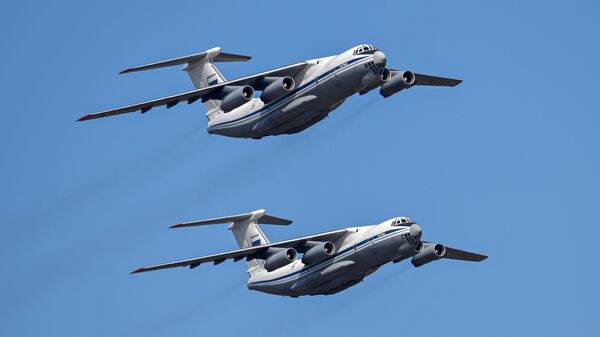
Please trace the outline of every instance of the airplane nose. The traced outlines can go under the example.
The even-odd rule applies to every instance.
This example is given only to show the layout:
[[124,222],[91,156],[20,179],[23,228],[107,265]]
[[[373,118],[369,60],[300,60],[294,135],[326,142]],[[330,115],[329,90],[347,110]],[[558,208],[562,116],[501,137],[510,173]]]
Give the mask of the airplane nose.
[[376,51],[373,55],[373,62],[376,64],[380,64],[385,65],[387,60],[386,55],[382,52],[380,51]]
[[412,224],[414,225],[411,225],[409,232],[412,237],[420,237],[422,233],[422,231],[421,227],[417,224]]

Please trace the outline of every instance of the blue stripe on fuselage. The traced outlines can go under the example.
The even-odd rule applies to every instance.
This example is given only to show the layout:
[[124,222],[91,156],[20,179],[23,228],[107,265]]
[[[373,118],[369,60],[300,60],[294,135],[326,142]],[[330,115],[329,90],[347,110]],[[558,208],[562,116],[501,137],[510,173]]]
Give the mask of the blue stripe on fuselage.
[[284,103],[285,100],[297,94],[301,91],[313,85],[322,80],[326,77],[338,71],[342,72],[341,71],[347,68],[354,63],[369,57],[370,56],[361,56],[363,57],[358,57],[335,67],[321,74],[315,78],[302,85],[295,89],[291,92],[265,105],[260,109],[234,120],[212,125],[207,129],[210,130],[215,128],[225,126],[233,126],[227,124],[235,124],[246,120],[262,112],[267,111],[265,116],[269,113],[276,110],[268,111],[273,108],[280,103]]
[[378,234],[365,239],[342,250],[318,263],[318,264],[306,266],[300,270],[281,276],[268,280],[258,281],[247,284],[250,285],[254,285],[274,282],[277,281],[294,276],[301,273],[305,273],[307,274],[317,269],[322,266],[326,263],[351,251],[354,249],[359,250],[359,248],[367,244],[372,240],[390,236],[398,231],[409,230],[408,228],[400,228],[396,229],[392,229]]

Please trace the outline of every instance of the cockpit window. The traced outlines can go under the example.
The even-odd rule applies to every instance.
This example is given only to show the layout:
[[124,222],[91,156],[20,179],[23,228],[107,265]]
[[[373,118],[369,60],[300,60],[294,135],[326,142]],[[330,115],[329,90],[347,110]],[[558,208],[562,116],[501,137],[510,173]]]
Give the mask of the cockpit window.
[[407,226],[415,223],[414,222],[412,219],[405,217],[401,217],[393,220],[391,225],[394,226]]
[[355,49],[353,54],[355,55],[362,54],[372,54],[376,51],[378,50],[378,49],[371,45],[362,45],[360,46],[359,46]]

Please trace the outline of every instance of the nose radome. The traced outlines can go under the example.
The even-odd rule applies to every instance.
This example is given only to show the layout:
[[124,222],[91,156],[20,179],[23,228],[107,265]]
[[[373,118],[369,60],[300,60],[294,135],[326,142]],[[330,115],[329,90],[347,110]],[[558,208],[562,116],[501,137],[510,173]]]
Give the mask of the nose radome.
[[412,224],[410,228],[410,232],[409,232],[411,236],[416,237],[420,237],[422,233],[422,229],[421,228],[418,224]]
[[381,64],[385,65],[387,60],[386,56],[383,52],[379,51],[376,51],[373,56],[373,62],[376,64]]

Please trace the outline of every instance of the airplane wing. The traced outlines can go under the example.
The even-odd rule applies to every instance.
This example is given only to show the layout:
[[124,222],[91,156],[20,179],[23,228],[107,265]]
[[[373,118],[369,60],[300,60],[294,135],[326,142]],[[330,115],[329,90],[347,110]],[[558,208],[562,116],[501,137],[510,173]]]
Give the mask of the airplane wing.
[[415,85],[420,86],[442,86],[453,87],[463,82],[462,80],[449,78],[439,77],[421,74],[415,73]]
[[78,121],[84,121],[127,113],[138,111],[144,113],[155,107],[165,105],[168,109],[185,100],[189,105],[200,99],[211,99],[220,98],[221,90],[227,86],[235,86],[250,85],[256,90],[263,90],[267,83],[263,81],[265,77],[277,77],[288,76],[293,77],[305,68],[308,63],[304,61],[279,68],[221,83],[215,85],[170,96],[140,103],[127,106],[86,115],[78,119]]
[[[426,75],[422,74],[414,73],[415,77],[415,81],[414,86],[440,86],[453,87],[463,82],[462,80],[449,78]],[[390,71],[394,76],[402,70],[392,69]]]
[[135,270],[130,274],[170,268],[177,267],[184,267],[188,266],[192,269],[203,263],[211,262],[215,265],[219,264],[228,259],[232,259],[236,262],[243,259],[248,259],[257,258],[270,247],[285,248],[295,248],[301,251],[303,246],[306,241],[335,241],[347,233],[345,228],[340,230],[332,231],[273,243],[254,247],[250,247],[212,255],[158,265],[143,267]]
[[484,260],[487,259],[487,256],[465,251],[460,250],[448,247],[446,247],[446,253],[443,257],[443,258],[450,259],[468,261],[479,262]]

